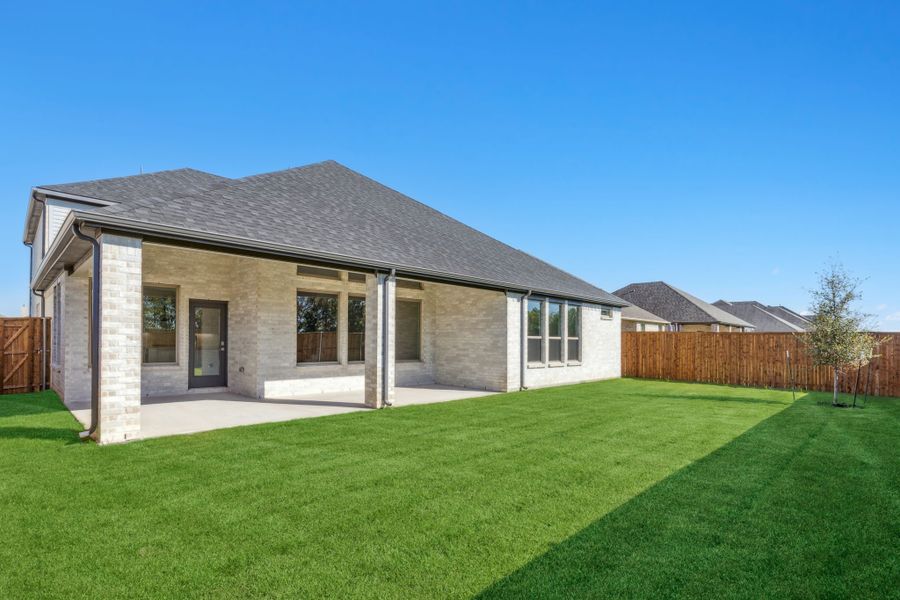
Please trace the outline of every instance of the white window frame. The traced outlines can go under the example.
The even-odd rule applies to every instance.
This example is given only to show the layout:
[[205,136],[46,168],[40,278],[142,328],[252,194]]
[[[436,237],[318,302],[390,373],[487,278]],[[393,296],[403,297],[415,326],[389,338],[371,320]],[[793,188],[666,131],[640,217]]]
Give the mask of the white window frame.
[[[547,325],[544,336],[546,348],[545,362],[550,365],[557,366],[565,364],[565,351],[564,347],[566,330],[565,332],[566,306],[566,301],[545,299],[546,313],[546,321]],[[559,336],[551,336],[549,327],[550,317],[550,309],[551,305],[555,305],[559,306]],[[550,360],[550,352],[551,342],[556,341],[559,345],[559,360]]]
[[[582,364],[583,354],[582,334],[583,310],[581,304],[566,302],[564,308],[565,312],[564,347],[564,354],[566,365],[577,366]],[[569,320],[569,309],[576,308],[577,322],[576,335],[570,338],[568,330]],[[568,353],[569,351],[568,346],[570,339],[574,339],[578,341],[578,359],[571,359]]]
[[[525,322],[526,332],[526,345],[525,349],[526,355],[526,363],[530,366],[536,367],[545,365],[546,361],[547,345],[545,341],[546,327],[546,299],[538,298],[528,298],[526,301],[526,318]],[[531,310],[529,305],[533,302],[537,302],[540,306],[539,325],[539,335],[530,335],[528,331]],[[529,341],[536,339],[540,341],[540,359],[536,361],[532,360],[528,357]]]
[[361,364],[365,362],[365,346],[366,324],[365,320],[366,316],[365,309],[363,315],[363,360],[351,360],[349,357],[350,344],[349,343],[351,333],[360,333],[358,332],[351,332],[349,328],[350,325],[349,312],[350,303],[355,300],[361,300],[365,303],[368,300],[364,294],[356,293],[349,293],[347,296],[347,301],[346,320],[347,324],[346,328],[347,332],[346,351],[348,364]]

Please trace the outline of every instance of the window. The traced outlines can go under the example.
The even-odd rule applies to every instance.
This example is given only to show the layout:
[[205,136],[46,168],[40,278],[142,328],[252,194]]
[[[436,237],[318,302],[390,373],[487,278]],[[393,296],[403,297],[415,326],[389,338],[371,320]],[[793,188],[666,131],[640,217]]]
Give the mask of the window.
[[533,363],[543,362],[542,349],[543,344],[542,331],[543,327],[542,310],[543,303],[541,300],[529,299],[527,313],[527,358],[528,362]]
[[610,320],[613,318],[612,313],[612,309],[610,308],[601,308],[601,318],[605,320]]
[[562,304],[557,302],[550,302],[548,305],[548,360],[551,362],[562,362]]
[[646,332],[646,323],[641,323],[640,326],[640,331],[642,332]]
[[366,314],[365,298],[359,297],[350,297],[348,304],[348,361],[365,361],[365,318]]
[[580,343],[580,332],[581,310],[579,306],[573,306],[571,305],[567,307],[567,360],[577,362],[581,360]]
[[297,363],[337,362],[337,312],[338,300],[336,295],[303,293],[298,291],[297,298]]
[[401,300],[396,301],[396,337],[395,346],[396,360],[420,360],[420,332],[421,304],[417,301]]
[[146,287],[143,290],[143,324],[142,337],[143,363],[176,363],[176,288]]
[[297,274],[300,276],[310,277],[323,279],[340,280],[340,272],[336,270],[310,266],[304,265],[299,265],[297,268]]

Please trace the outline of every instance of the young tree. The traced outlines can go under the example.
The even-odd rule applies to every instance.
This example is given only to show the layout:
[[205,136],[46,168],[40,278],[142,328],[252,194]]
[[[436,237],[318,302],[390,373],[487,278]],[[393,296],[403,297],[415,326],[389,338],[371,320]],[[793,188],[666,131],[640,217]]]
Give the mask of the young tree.
[[834,372],[832,405],[838,405],[838,387],[840,374],[849,368],[858,367],[872,358],[879,341],[874,336],[864,331],[869,316],[854,309],[854,305],[861,297],[859,290],[861,281],[847,273],[842,265],[834,263],[820,273],[818,288],[811,291],[812,329],[803,338],[814,364],[833,367]]

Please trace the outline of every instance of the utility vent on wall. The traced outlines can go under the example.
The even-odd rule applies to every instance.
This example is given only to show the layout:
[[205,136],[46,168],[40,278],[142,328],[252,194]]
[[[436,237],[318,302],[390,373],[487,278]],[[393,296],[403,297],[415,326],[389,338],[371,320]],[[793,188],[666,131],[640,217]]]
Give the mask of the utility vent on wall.
[[298,265],[297,270],[297,275],[301,276],[318,278],[323,279],[340,280],[340,272],[336,270],[318,267],[303,265]]
[[396,287],[398,288],[419,290],[423,289],[422,282],[403,279],[396,279]]

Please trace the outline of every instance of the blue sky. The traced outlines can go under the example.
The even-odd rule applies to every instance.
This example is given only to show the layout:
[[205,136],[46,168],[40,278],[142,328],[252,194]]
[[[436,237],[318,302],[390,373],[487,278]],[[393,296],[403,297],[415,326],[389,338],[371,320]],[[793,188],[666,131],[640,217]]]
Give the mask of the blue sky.
[[862,308],[877,315],[883,329],[900,330],[900,2],[678,3],[416,3],[188,3],[102,4],[22,2],[6,6],[0,28],[0,245],[0,314],[17,314],[27,297],[28,253],[20,239],[30,186],[189,166],[234,177],[332,158],[611,291],[633,281],[665,280],[707,300],[752,299],[804,309],[817,271],[833,256],[865,280]]

